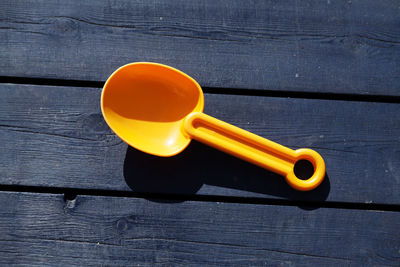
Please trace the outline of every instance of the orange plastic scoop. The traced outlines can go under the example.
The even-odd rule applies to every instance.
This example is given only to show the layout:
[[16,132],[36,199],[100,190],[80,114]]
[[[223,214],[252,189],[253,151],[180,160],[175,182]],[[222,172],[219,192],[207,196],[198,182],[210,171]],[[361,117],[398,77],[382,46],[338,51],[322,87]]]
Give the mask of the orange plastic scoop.
[[[325,163],[318,153],[310,149],[303,149],[293,150],[202,113],[204,104],[204,99],[202,89],[194,79],[179,70],[162,64],[143,62],[139,62],[123,66],[115,71],[106,82],[103,89],[101,99],[101,109],[106,122],[119,137],[128,144],[144,152],[159,156],[172,156],[184,150],[190,142],[192,138],[242,159],[255,164],[284,176],[289,184],[295,189],[305,191],[313,189],[321,183],[325,174]],[[311,162],[314,168],[314,174],[307,180],[298,179],[294,173],[294,164],[300,160],[307,160]]]

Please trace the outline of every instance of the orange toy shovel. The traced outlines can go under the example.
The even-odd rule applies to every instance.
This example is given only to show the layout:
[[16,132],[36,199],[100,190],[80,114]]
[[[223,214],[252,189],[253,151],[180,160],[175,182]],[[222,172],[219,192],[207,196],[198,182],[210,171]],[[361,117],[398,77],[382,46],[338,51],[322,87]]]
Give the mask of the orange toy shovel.
[[[143,62],[139,62],[122,66],[113,73],[106,82],[103,89],[101,99],[101,109],[106,122],[115,133],[124,141],[131,146],[144,152],[159,156],[173,156],[184,150],[193,138],[208,145],[247,161],[284,176],[289,185],[298,190],[305,191],[314,189],[321,183],[325,175],[325,165],[321,156],[316,152],[310,149],[303,149],[293,150],[202,113],[204,105],[204,99],[201,87],[193,78],[178,70],[162,64]],[[312,163],[314,170],[313,176],[306,180],[299,179],[294,172],[294,165],[300,160],[306,160]]]

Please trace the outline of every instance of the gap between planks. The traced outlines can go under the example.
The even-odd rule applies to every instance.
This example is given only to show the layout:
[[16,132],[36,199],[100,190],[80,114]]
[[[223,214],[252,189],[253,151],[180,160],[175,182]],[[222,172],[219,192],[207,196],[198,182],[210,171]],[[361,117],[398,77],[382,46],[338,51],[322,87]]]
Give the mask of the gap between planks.
[[360,210],[383,211],[400,212],[400,205],[367,203],[353,203],[333,201],[322,201],[318,202],[283,199],[269,199],[253,197],[221,196],[197,195],[183,195],[173,194],[151,193],[141,193],[130,191],[108,190],[101,190],[72,188],[50,187],[30,186],[8,185],[0,185],[0,192],[16,192],[35,193],[58,194],[64,194],[64,201],[67,202],[74,200],[78,195],[114,197],[136,198],[151,199],[155,199],[174,202],[175,201],[187,201],[210,202],[225,203],[248,204],[270,205],[289,206],[297,206],[307,209],[328,208],[343,209]]
[[[238,88],[222,88],[202,87],[204,93],[213,94],[239,95],[269,97],[294,98],[309,99],[332,100],[347,101],[366,102],[389,103],[400,103],[400,96],[376,95],[373,94],[369,95],[354,94],[332,93],[293,91],[265,90]],[[62,86],[93,88],[102,88],[104,84],[104,81],[72,80],[53,79],[45,78],[30,78],[22,77],[0,76],[0,83],[24,84],[31,85]]]

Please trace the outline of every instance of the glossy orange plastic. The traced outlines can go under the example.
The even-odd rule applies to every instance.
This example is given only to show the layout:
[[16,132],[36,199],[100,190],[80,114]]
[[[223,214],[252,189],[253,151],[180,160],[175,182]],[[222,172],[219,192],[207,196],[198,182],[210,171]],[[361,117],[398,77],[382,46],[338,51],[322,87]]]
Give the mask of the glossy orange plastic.
[[[261,137],[202,113],[204,105],[204,99],[201,87],[193,78],[178,70],[162,64],[146,62],[138,62],[123,66],[115,71],[106,82],[103,89],[101,99],[101,109],[106,122],[115,133],[126,143],[144,152],[159,156],[173,156],[185,149],[193,138],[220,150],[284,176],[289,185],[298,190],[305,191],[314,189],[321,183],[325,175],[325,165],[321,156],[316,152],[310,149],[303,149],[293,150]],[[313,164],[314,174],[307,180],[299,179],[294,173],[294,164],[300,160],[308,160]]]

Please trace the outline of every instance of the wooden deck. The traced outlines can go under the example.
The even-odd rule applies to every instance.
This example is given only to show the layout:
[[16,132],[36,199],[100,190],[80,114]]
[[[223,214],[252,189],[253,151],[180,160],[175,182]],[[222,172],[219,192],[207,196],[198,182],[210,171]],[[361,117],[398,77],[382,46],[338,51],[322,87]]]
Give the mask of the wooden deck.
[[[7,266],[192,266],[400,266],[400,1],[336,1],[244,1],[240,0],[104,1],[49,1],[0,1],[0,145],[0,266]],[[153,61],[173,66],[195,78],[205,90],[205,113],[292,148],[308,147],[320,152],[326,163],[327,175],[321,186],[309,193],[292,190],[281,177],[193,141],[183,153],[170,158],[153,157],[127,146],[107,127],[100,110],[100,93],[105,80],[119,66],[136,61]]]

